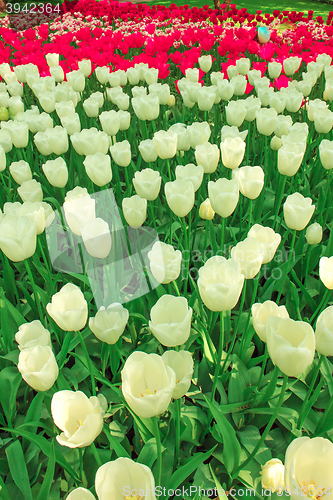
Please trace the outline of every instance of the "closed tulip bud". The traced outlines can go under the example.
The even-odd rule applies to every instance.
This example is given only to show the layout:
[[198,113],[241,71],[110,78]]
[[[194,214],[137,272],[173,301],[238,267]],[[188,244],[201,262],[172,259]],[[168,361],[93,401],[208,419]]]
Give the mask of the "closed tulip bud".
[[211,70],[212,64],[212,56],[210,55],[205,55],[200,57],[199,56],[198,62],[201,70],[206,73]]
[[54,423],[61,430],[61,434],[56,436],[58,443],[69,448],[80,448],[91,445],[96,438],[102,431],[104,410],[102,408],[101,399],[101,395],[88,398],[84,393],[80,391],[63,390],[55,393],[52,398],[51,403],[51,412]]
[[61,82],[63,83],[57,85],[55,89],[55,98],[57,103],[61,102],[62,101],[68,101],[69,99],[69,94],[70,84],[69,86],[68,82]]
[[195,68],[189,68],[185,70],[185,74],[186,78],[192,82],[198,82],[199,80],[199,69]]
[[43,164],[42,167],[44,173],[48,181],[51,185],[55,187],[62,188],[67,184],[68,178],[68,171],[66,163],[63,158],[60,157],[55,160],[50,160]]
[[135,172],[133,180],[133,184],[136,192],[140,197],[150,201],[154,201],[158,197],[160,190],[162,180],[159,172],[148,168],[140,171]]
[[32,179],[32,175],[30,167],[28,163],[23,160],[19,160],[21,161],[14,162],[9,166],[9,170],[12,176],[15,181],[16,182],[21,185],[22,183]]
[[238,69],[236,65],[229,65],[227,69],[227,74],[229,79],[231,79],[233,77],[238,75],[239,73]]
[[14,116],[20,112],[24,112],[24,105],[22,100],[20,96],[14,96],[9,98],[9,112],[11,116]]
[[136,98],[132,98],[132,103],[133,109],[138,118],[143,121],[147,120],[151,121],[157,119],[159,115],[160,108],[159,97],[155,94],[149,94],[149,95]]
[[211,144],[208,142],[204,143],[196,146],[195,151],[195,156],[197,164],[202,166],[204,170],[204,173],[212,173],[216,171],[217,167],[220,157],[220,150],[216,144]]
[[268,70],[269,76],[271,79],[275,79],[279,78],[280,75],[282,70],[282,64],[278,62],[274,61],[269,63],[268,64]]
[[262,264],[264,256],[264,252],[262,247],[259,241],[255,238],[247,237],[244,241],[240,242],[235,246],[231,250],[231,258],[238,262],[241,267],[241,272],[245,277],[247,279],[251,279],[259,273]]
[[147,200],[137,195],[133,195],[132,197],[122,199],[122,206],[124,217],[129,226],[135,229],[141,227],[145,220],[147,215]]
[[222,156],[222,163],[228,168],[232,169],[236,169],[242,162],[244,157],[246,144],[240,137],[233,138],[227,137],[220,145]]
[[239,189],[243,196],[253,200],[257,198],[261,192],[264,185],[264,173],[263,169],[259,166],[247,166],[239,168],[232,170],[232,178],[237,180],[239,185]]
[[168,347],[173,347],[184,344],[188,340],[190,333],[192,314],[192,309],[188,305],[187,299],[183,297],[175,297],[171,295],[163,295],[151,309],[150,314],[149,328],[160,343]]
[[238,301],[244,284],[244,276],[241,272],[240,264],[232,259],[226,259],[221,256],[214,256],[207,260],[204,266],[199,269],[199,278],[197,282],[201,298],[208,309],[212,311],[226,311],[234,308]]
[[224,73],[220,72],[212,72],[210,75],[211,84],[217,86],[217,82],[223,80],[224,78]]
[[146,139],[146,140],[140,142],[139,146],[139,150],[144,161],[148,163],[153,162],[155,162],[157,158],[157,152],[154,143],[154,141],[150,139]]
[[261,483],[262,481],[262,488],[269,489],[272,493],[283,490],[285,487],[285,483],[284,479],[285,473],[285,468],[281,460],[277,459],[272,459],[267,462],[260,468],[262,469],[260,473],[262,476]]
[[172,397],[174,399],[179,399],[183,397],[188,391],[191,385],[191,381],[193,374],[193,367],[194,365],[192,356],[190,352],[182,350],[178,352],[171,350],[167,350],[162,356],[164,363],[168,366],[175,372],[176,376],[176,385]]
[[117,458],[119,459],[103,464],[97,471],[95,478],[95,489],[99,500],[106,500],[112,498],[119,500],[130,495],[135,491],[144,492],[145,500],[156,500],[155,491],[155,484],[154,477],[150,469],[146,466],[127,458]]
[[167,182],[165,185],[165,193],[168,205],[173,212],[179,217],[183,217],[187,215],[192,209],[194,205],[195,195],[193,183],[189,181],[180,180],[176,180],[171,182]]
[[278,151],[282,146],[282,142],[281,138],[277,137],[278,136],[273,136],[272,140],[271,138],[270,146],[273,151]]
[[85,112],[88,117],[97,117],[99,113],[99,105],[98,100],[90,96],[90,97],[86,99],[83,103],[83,107]]
[[301,146],[299,146],[288,144],[284,144],[278,151],[278,170],[282,175],[291,176],[295,175],[299,169],[303,160],[304,156],[304,151]]
[[277,118],[277,122],[274,130],[274,134],[280,138],[283,136],[281,135],[287,135],[291,131],[292,123],[293,125],[292,119],[290,115],[278,115]]
[[11,125],[7,128],[10,134],[13,145],[17,148],[26,148],[29,140],[29,130],[28,126],[25,122],[21,122],[16,121],[12,122],[6,122],[6,124]]
[[263,108],[258,111],[256,115],[256,123],[258,132],[264,135],[268,136],[272,134],[277,124],[277,111],[273,108],[265,109]]
[[61,123],[63,127],[66,131],[68,135],[73,135],[73,134],[81,132],[81,125],[78,113],[74,113],[74,114],[67,116],[65,116],[61,117]]
[[240,127],[242,124],[245,118],[246,114],[246,108],[243,101],[239,100],[240,101],[230,101],[228,105],[225,108],[226,113],[226,117],[228,125],[233,126]]
[[65,331],[79,331],[86,325],[88,314],[88,306],[83,294],[79,288],[72,283],[68,283],[62,287],[60,291],[52,296],[51,303],[47,304],[46,309],[48,313],[60,328]]
[[262,341],[265,342],[267,341],[266,336],[266,322],[271,316],[275,316],[284,319],[289,318],[288,312],[285,306],[279,306],[273,301],[268,300],[263,303],[257,303],[253,304],[251,310],[253,321],[253,326],[257,334]]
[[78,186],[72,190],[67,192],[63,206],[66,221],[69,227],[74,234],[81,236],[81,230],[87,221],[91,221],[96,218],[95,211],[95,200],[91,198],[86,189]]
[[93,155],[88,155],[83,162],[87,174],[94,184],[101,187],[111,182],[112,178],[111,160],[109,155],[104,155],[102,152],[98,152]]
[[192,101],[189,96],[188,88],[189,86],[185,89],[184,90],[180,90],[180,93],[182,97],[184,106],[191,109],[195,105],[195,101]]
[[206,142],[208,142],[211,134],[211,130],[209,124],[206,122],[194,122],[193,124],[187,127],[188,133],[189,134],[190,146],[195,150],[196,146],[204,144]]
[[66,500],[95,500],[94,496],[90,491],[85,488],[80,487],[71,491],[67,497]]
[[300,57],[295,56],[284,59],[283,64],[283,69],[286,75],[289,76],[293,75],[295,73],[299,70],[302,60]]
[[302,93],[297,91],[298,90],[293,90],[285,92],[286,96],[286,108],[288,112],[296,112],[300,109],[303,99],[303,95]]
[[150,68],[144,71],[144,79],[148,85],[151,85],[157,83],[159,70],[156,68]]
[[179,277],[182,257],[180,250],[176,250],[170,245],[157,241],[147,255],[150,263],[150,269],[155,279],[160,283],[167,284],[173,281]]
[[92,257],[97,258],[104,259],[109,255],[111,248],[111,236],[109,226],[107,222],[100,218],[95,219],[90,221],[87,221],[81,229],[81,234],[84,245],[87,251]]
[[274,89],[271,87],[265,88],[267,87],[262,87],[264,88],[258,88],[258,98],[260,99],[262,106],[268,106],[271,99],[274,94]]
[[116,111],[112,110],[110,111],[106,111],[102,112],[99,116],[99,120],[101,124],[103,130],[107,135],[111,136],[115,136],[119,130],[120,122],[119,116]]
[[85,77],[83,73],[79,70],[77,71],[72,71],[67,73],[66,76],[67,81],[71,87],[72,87],[75,92],[83,92],[83,91],[85,87]]
[[177,151],[187,151],[189,150],[191,146],[190,142],[190,138],[188,130],[185,124],[181,123],[176,123],[169,128],[168,131],[177,134]]
[[320,314],[318,318],[316,323],[315,336],[316,348],[317,352],[325,356],[333,356],[333,306],[329,306]]
[[259,111],[261,107],[261,102],[259,98],[255,98],[254,96],[251,96],[244,100],[244,104],[246,109],[245,120],[251,122],[255,120],[257,111]]
[[329,133],[333,126],[333,114],[330,110],[322,108],[319,108],[318,110],[314,112],[314,122],[315,128],[318,133]]
[[244,94],[246,89],[247,83],[245,76],[241,75],[236,75],[238,76],[234,76],[230,81],[230,82],[234,88],[234,95],[239,96],[245,95]]
[[[1,106],[0,109],[0,121],[7,121],[9,119],[9,115],[8,111],[6,107]],[[8,104],[9,106],[9,103]]]
[[0,144],[6,154],[12,150],[12,143],[11,136],[8,130],[0,129]]
[[322,140],[319,146],[319,152],[320,160],[323,166],[326,170],[329,170],[333,168],[333,141],[330,141],[326,139]]
[[45,228],[45,212],[41,202],[33,202],[27,201],[20,205],[17,209],[12,215],[16,215],[14,216],[19,217],[25,216],[28,217],[32,220],[35,225],[37,235],[41,234]]
[[27,258],[31,257],[34,253],[36,248],[36,229],[35,225],[31,219],[27,217],[17,217],[13,215],[7,215],[0,221],[0,248],[7,257],[14,262],[20,262]]
[[241,58],[237,60],[236,61],[236,68],[238,72],[240,74],[245,76],[248,72],[250,69],[251,62],[250,59],[246,58]]
[[224,80],[218,80],[217,83],[218,92],[222,100],[228,101],[231,99],[234,94],[234,88],[232,84],[226,79],[222,79]]
[[240,132],[236,126],[229,127],[231,126],[225,125],[224,125],[221,130],[221,142],[222,142],[228,137],[234,138],[239,137],[245,142],[248,132],[247,130]]
[[14,96],[18,95],[22,97],[23,95],[23,84],[16,81],[12,81],[14,82],[9,83],[6,87],[11,96]]
[[44,155],[48,155],[53,153],[59,156],[67,152],[69,146],[68,141],[68,136],[66,130],[60,126],[56,126],[56,127],[48,129],[44,132],[38,132],[34,137],[34,141],[38,150]]
[[132,67],[127,69],[126,73],[128,81],[131,85],[136,85],[139,83],[140,79],[140,70],[136,68]]
[[313,361],[315,352],[315,339],[314,332],[310,324],[302,321],[295,321],[289,318],[283,319],[272,315],[266,322],[266,333],[268,353],[272,361],[286,376],[298,378]]
[[47,346],[38,345],[34,347],[28,347],[20,352],[17,367],[22,376],[23,380],[35,390],[38,391],[46,391],[52,387],[58,376],[59,372],[57,363],[51,347]]
[[196,166],[195,164],[188,164],[184,166],[182,165],[177,165],[175,173],[176,175],[176,179],[192,182],[194,191],[197,191],[202,183],[204,171],[203,167],[200,165]]
[[262,226],[258,224],[253,225],[248,233],[248,237],[257,239],[260,242],[264,252],[263,264],[269,263],[273,259],[277,249],[281,241],[281,235],[277,233],[271,228]]
[[114,72],[110,73],[109,72],[108,79],[109,83],[111,87],[116,87],[120,86],[120,76],[118,75]]
[[177,147],[177,134],[173,132],[160,130],[160,131],[154,133],[153,141],[158,156],[162,159],[168,159],[173,157],[176,155]]
[[26,181],[24,181],[19,188],[17,188],[18,193],[24,203],[26,201],[34,202],[38,201],[41,202],[43,198],[43,194],[41,186],[41,184],[34,179]]
[[55,66],[50,68],[50,72],[52,76],[55,80],[55,82],[59,83],[64,81],[65,76],[63,68],[60,66]]
[[312,223],[307,229],[305,237],[309,245],[315,244],[319,244],[322,240],[323,232],[322,226],[321,225],[317,223]]
[[89,129],[84,129],[80,132],[74,133],[71,137],[71,141],[74,148],[79,155],[83,155],[85,156],[92,155],[98,152],[105,154],[107,154],[109,146],[109,141],[108,136],[105,132],[99,131],[94,127]]
[[29,117],[26,118],[26,122],[28,126],[30,131],[34,134],[40,131],[45,132],[47,128],[53,128],[53,121],[51,117],[51,116],[46,113],[43,112],[43,113]]
[[55,109],[55,93],[50,91],[48,91],[43,93],[39,93],[38,96],[39,102],[44,111],[48,113],[52,113]]
[[174,95],[170,95],[170,97],[167,104],[168,104],[169,107],[171,107],[175,106],[176,100]]
[[285,146],[289,148],[295,146],[298,152],[305,152],[306,148],[307,137],[304,133],[291,131],[288,135],[284,136],[282,136],[282,146]]
[[282,113],[284,110],[286,106],[286,96],[282,94],[284,93],[278,92],[269,95],[269,104],[270,108],[274,108],[275,109],[277,113]]
[[154,83],[153,83],[149,85],[149,90],[150,94],[154,94],[158,97],[160,106],[161,105],[167,105],[170,97],[170,88],[168,84]]
[[18,345],[20,351],[27,348],[32,348],[39,345],[45,347],[51,347],[50,332],[43,327],[42,323],[38,320],[35,320],[29,323],[25,323],[20,326],[17,333],[15,335],[15,339]]
[[301,81],[299,81],[297,86],[297,90],[302,93],[303,96],[305,97],[309,96],[310,93],[312,89],[312,87],[309,83]]
[[96,77],[99,82],[104,85],[108,82],[109,72],[110,74],[110,69],[108,66],[104,66],[102,67],[96,67],[95,71]]
[[176,376],[174,371],[164,363],[162,357],[155,354],[148,354],[144,352],[134,351],[128,358],[121,373],[122,383],[122,391],[127,403],[135,414],[142,418],[149,418],[159,415],[165,411],[169,406],[176,383]]
[[84,59],[78,62],[79,71],[80,70],[83,74],[85,78],[89,77],[92,71],[91,62],[89,59]]
[[131,116],[129,112],[121,110],[120,109],[117,113],[118,117],[119,117],[120,123],[119,130],[123,131],[128,129],[130,126]]
[[212,207],[215,212],[222,217],[226,218],[232,214],[236,207],[239,199],[239,188],[238,183],[235,179],[229,180],[225,178],[220,178],[215,182],[209,181],[208,185],[208,189],[209,199]]
[[[333,256],[329,258],[327,257],[321,257],[320,261],[319,262],[319,275],[320,279],[323,283],[329,290],[333,290]],[[0,227],[1,229],[1,224]]]
[[113,303],[106,309],[103,307],[100,308],[95,317],[89,319],[89,328],[97,338],[101,341],[111,345],[117,342],[124,331],[129,317],[129,313],[127,309],[123,307],[120,303]]
[[210,111],[212,108],[214,104],[216,96],[216,93],[208,87],[201,87],[199,90],[198,94],[198,98],[197,100],[198,106],[201,111]]
[[247,77],[250,84],[250,85],[254,86],[254,82],[261,79],[261,72],[260,70],[252,69],[253,70],[249,70],[248,74],[247,72]]
[[131,148],[130,143],[126,140],[125,140],[121,142],[117,142],[116,144],[110,146],[110,150],[112,158],[118,166],[125,167],[126,167],[130,164],[131,160]]
[[214,210],[212,208],[209,198],[208,198],[203,202],[201,204],[199,210],[199,215],[202,219],[207,220],[211,220],[214,218],[215,214]]
[[285,221],[287,226],[291,229],[295,229],[301,231],[306,227],[310,220],[314,212],[315,208],[312,204],[312,200],[308,197],[306,198],[302,195],[297,192],[293,194],[288,196],[284,204],[283,208]]
[[45,55],[46,61],[49,67],[49,68],[58,66],[59,64],[59,54],[57,53],[49,53]]
[[56,111],[59,118],[61,119],[66,116],[70,116],[74,114],[75,112],[75,107],[73,101],[70,100],[66,101],[65,100],[56,103],[55,106]]

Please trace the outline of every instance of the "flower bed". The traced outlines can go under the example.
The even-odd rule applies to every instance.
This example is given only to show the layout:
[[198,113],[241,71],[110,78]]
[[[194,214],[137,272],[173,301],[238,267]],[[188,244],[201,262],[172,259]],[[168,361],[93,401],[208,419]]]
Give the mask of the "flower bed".
[[[150,8],[101,1],[92,5],[82,1],[54,22],[17,33],[2,27],[0,102],[0,307],[1,311],[0,362],[1,493],[4,498],[89,500],[162,498],[238,498],[250,494],[260,499],[268,495],[327,497],[332,485],[332,304],[333,274],[332,197],[333,143],[331,15],[326,24],[284,13],[265,17],[270,31],[258,29],[261,16],[236,25],[245,12],[219,14],[207,8],[199,10]],[[280,23],[286,18],[295,24],[283,31]]]

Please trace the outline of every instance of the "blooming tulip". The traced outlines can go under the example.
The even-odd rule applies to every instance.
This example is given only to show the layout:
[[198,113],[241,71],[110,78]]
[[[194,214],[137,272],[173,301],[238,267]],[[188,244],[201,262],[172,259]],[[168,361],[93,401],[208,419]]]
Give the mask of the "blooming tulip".
[[[144,72],[144,79],[148,85],[151,85],[157,83],[159,70],[157,69],[159,68],[150,68],[145,71]],[[161,101],[160,103],[162,104]]]
[[238,75],[231,78],[230,82],[234,88],[234,95],[239,96],[245,95],[244,94],[246,89],[247,83],[246,77],[242,75]]
[[181,123],[176,123],[169,128],[168,131],[177,134],[177,151],[187,151],[191,148],[189,133],[187,128],[185,124]]
[[295,229],[300,231],[306,227],[310,220],[314,212],[315,208],[312,204],[312,200],[308,197],[306,198],[302,195],[297,192],[293,194],[288,196],[284,204],[283,208],[285,221],[287,226],[291,229]]
[[46,347],[51,347],[50,333],[47,329],[43,327],[42,323],[38,320],[35,320],[29,323],[25,323],[20,326],[17,333],[15,335],[15,339],[18,344],[19,349],[21,350],[34,347],[38,345]]
[[146,140],[140,142],[139,146],[139,150],[144,161],[148,163],[157,161],[156,160],[158,155],[154,144],[154,141],[150,139],[146,139]]
[[226,79],[222,79],[224,80],[218,80],[217,83],[218,92],[222,100],[229,101],[232,97],[234,93],[234,88],[232,84]]
[[281,241],[281,235],[277,233],[272,229],[268,227],[264,227],[258,224],[253,225],[248,233],[248,237],[257,239],[260,242],[264,252],[263,264],[269,263],[273,259],[277,249]]
[[109,111],[106,111],[102,112],[99,116],[99,120],[101,124],[103,130],[107,135],[111,136],[115,136],[119,130],[120,124],[120,120],[119,116],[117,112],[113,110]]
[[7,215],[0,221],[0,248],[7,257],[14,262],[19,262],[30,257],[34,254],[36,247],[36,228],[32,220],[27,217],[16,217],[13,215]]
[[150,95],[132,98],[132,104],[134,112],[139,119],[143,121],[148,120],[150,121],[158,119],[160,109],[160,105],[158,96],[154,94],[148,94]]
[[81,234],[84,245],[88,253],[93,257],[102,259],[107,257],[109,255],[111,247],[111,236],[109,226],[107,222],[100,218],[97,218],[92,220],[87,221],[81,229]]
[[192,356],[190,352],[182,350],[178,352],[173,350],[169,350],[164,352],[162,358],[165,364],[171,368],[172,368],[176,375],[176,385],[172,395],[172,399],[179,399],[183,397],[188,391],[190,387],[193,374],[193,367],[194,365]]
[[177,134],[173,132],[160,130],[160,131],[154,133],[153,141],[158,156],[162,159],[168,159],[174,157],[176,153],[177,149]]
[[72,87],[75,92],[83,92],[83,91],[85,87],[85,75],[79,70],[75,71],[67,72],[66,77],[67,81],[71,87]]
[[67,497],[66,500],[95,500],[94,496],[90,491],[85,488],[80,487],[71,491]]
[[140,463],[127,458],[120,458],[106,463],[98,468],[95,478],[95,489],[99,500],[107,500],[111,498],[115,500],[122,500],[135,495],[138,499],[143,497],[147,500],[156,500],[155,491],[155,482],[154,477],[149,467]]
[[286,106],[286,95],[281,92],[274,92],[276,93],[271,93],[268,98],[268,102],[270,107],[275,109],[277,113],[282,113],[284,110]]
[[232,247],[231,252],[231,258],[238,262],[241,268],[241,272],[245,277],[247,279],[251,279],[259,273],[262,263],[263,263],[264,251],[259,241],[254,238],[248,237],[243,241],[239,242],[236,246]]
[[202,183],[204,171],[203,167],[200,165],[197,166],[193,164],[188,164],[184,166],[182,165],[177,165],[175,173],[176,175],[176,179],[192,182],[194,191],[197,191]]
[[284,479],[285,473],[285,468],[281,460],[277,459],[272,459],[267,461],[264,466],[261,466],[262,471],[260,473],[262,476],[262,487],[266,489],[270,489],[272,493],[283,490],[285,487],[285,483]]
[[162,105],[167,105],[170,98],[170,88],[168,84],[154,83],[150,85],[149,86],[149,93],[151,94],[155,94],[158,98],[159,104]]
[[295,112],[299,111],[300,108],[303,100],[303,94],[295,89],[295,90],[288,91],[284,94],[286,94],[286,108],[288,112]]
[[304,151],[301,146],[294,145],[288,144],[283,144],[278,151],[278,168],[279,172],[283,175],[291,176],[295,175],[300,167],[304,157]]
[[304,436],[293,440],[286,450],[285,465],[285,483],[291,494],[291,500],[296,500],[300,497],[297,491],[301,491],[308,497],[319,499],[322,495],[325,499],[333,487],[333,480],[331,472],[331,466],[333,459],[333,445],[330,440],[320,437],[311,438]]
[[286,75],[289,76],[293,75],[296,71],[297,72],[299,68],[302,61],[301,57],[293,56],[294,57],[289,57],[283,60],[283,69]]
[[135,172],[133,180],[133,184],[136,192],[140,197],[150,201],[154,201],[158,196],[160,189],[162,180],[159,172],[148,168],[140,171]]
[[148,418],[159,415],[168,409],[176,384],[176,376],[174,371],[164,363],[163,358],[154,353],[150,354],[138,351],[134,351],[127,359],[125,364],[121,372],[122,386],[122,392],[127,403],[133,412],[141,418]]
[[319,152],[320,160],[323,166],[326,170],[329,170],[333,168],[333,141],[330,141],[326,139],[323,139],[320,144],[319,147]]
[[245,120],[251,122],[255,120],[257,111],[259,111],[261,107],[261,102],[259,98],[255,98],[254,96],[251,96],[244,100],[244,103],[246,110]]
[[220,150],[216,144],[212,144],[208,142],[204,143],[196,146],[195,151],[195,156],[197,164],[202,166],[204,170],[204,173],[212,173],[216,171],[220,157]]
[[221,256],[212,256],[199,270],[199,277],[197,282],[201,298],[208,309],[212,311],[226,311],[234,308],[238,301],[244,284],[244,276],[241,272],[241,268],[239,263],[232,259],[226,259]]
[[78,287],[71,283],[68,283],[62,287],[61,290],[52,296],[51,303],[47,304],[46,309],[48,313],[61,329],[65,331],[78,331],[84,328],[87,321],[88,311],[87,303],[82,292]]
[[105,132],[97,130],[95,127],[88,129],[84,129],[80,132],[75,132],[71,137],[71,141],[74,148],[77,153],[85,156],[92,155],[98,152],[105,154],[107,153],[109,145],[109,140],[107,135]]
[[280,75],[282,70],[282,64],[278,62],[274,61],[268,63],[268,68],[269,76],[271,79],[275,79],[279,78]]
[[60,157],[55,160],[50,160],[43,164],[42,167],[44,173],[48,181],[52,186],[62,188],[67,184],[68,178],[68,171],[66,163],[62,157]]
[[155,279],[160,283],[167,284],[179,277],[182,258],[181,250],[174,250],[173,246],[159,241],[153,244],[153,248],[147,254],[150,264],[150,269]]
[[98,152],[93,155],[88,155],[83,162],[87,174],[90,179],[98,186],[103,186],[111,182],[112,178],[111,161],[110,156],[105,154]]
[[46,391],[52,387],[58,376],[59,372],[58,366],[52,350],[50,346],[35,345],[37,346],[24,348],[20,353],[17,367],[23,378],[27,384],[37,391]]
[[212,64],[212,56],[210,55],[204,55],[200,57],[199,56],[198,62],[201,70],[206,73],[211,70]]
[[231,138],[233,137],[228,137],[223,141],[222,141],[220,145],[222,156],[222,162],[227,168],[234,169],[238,167],[241,163],[244,157],[246,144],[240,137]]
[[263,169],[259,166],[246,166],[232,170],[232,178],[237,180],[239,187],[240,192],[246,197],[252,200],[257,198],[261,192],[264,185],[264,173]]
[[129,313],[127,309],[123,307],[120,303],[113,303],[106,309],[103,307],[100,308],[95,317],[89,319],[89,328],[97,338],[101,341],[111,345],[116,343],[124,331],[129,317]]
[[271,108],[267,109],[263,108],[257,112],[256,117],[256,123],[258,132],[264,135],[268,136],[272,134],[277,124],[277,113],[275,109]]
[[31,202],[42,201],[43,197],[43,193],[42,191],[41,184],[34,179],[30,180],[28,180],[23,182],[19,188],[17,188],[18,193],[23,201],[29,201]]
[[97,80],[102,84],[106,84],[108,82],[108,78],[110,70],[111,69],[107,66],[99,67],[99,66],[95,68],[95,72]]
[[209,124],[206,122],[195,122],[191,124],[193,125],[188,126],[187,128],[189,136],[190,145],[194,150],[198,144],[199,145],[203,144],[209,140],[211,134],[211,130]]
[[81,230],[85,223],[95,219],[95,200],[91,198],[86,189],[78,186],[72,190],[67,192],[63,206],[66,221],[72,232],[79,236],[81,235]]
[[51,412],[55,425],[62,431],[61,434],[56,436],[58,443],[69,448],[81,448],[90,445],[102,431],[104,410],[103,406],[105,398],[101,395],[88,398],[82,391],[61,390],[54,394],[51,401]]
[[253,326],[257,334],[262,341],[265,342],[267,341],[266,336],[266,322],[271,316],[275,316],[284,319],[289,318],[288,312],[285,306],[278,306],[274,301],[267,300],[262,303],[257,303],[253,304],[251,309],[253,321]]
[[281,135],[286,135],[291,131],[292,123],[293,125],[292,119],[290,115],[278,115],[277,117],[277,121],[276,126],[274,130],[274,134],[280,138],[283,136]]
[[323,231],[322,227],[321,225],[317,223],[312,223],[307,229],[305,236],[308,244],[312,245],[313,244],[318,244],[322,241]]
[[315,128],[318,133],[329,133],[333,126],[333,112],[327,109],[321,108],[318,109],[318,110],[314,112],[314,122]]
[[242,124],[245,118],[246,114],[247,111],[244,103],[242,99],[238,101],[230,101],[226,107],[225,108],[226,114],[226,118],[228,125],[233,126],[240,127]]
[[183,297],[175,297],[171,295],[163,295],[151,309],[150,314],[149,328],[161,344],[169,347],[173,347],[184,344],[188,340],[190,333],[192,314],[192,308],[188,307],[187,299]]
[[220,216],[225,218],[231,215],[235,209],[237,205],[239,198],[239,188],[238,183],[235,179],[229,180],[225,178],[221,178],[214,182],[210,180],[208,184],[208,189],[209,199],[213,210]]
[[16,217],[20,217],[24,216],[28,217],[32,220],[35,225],[37,235],[41,234],[45,228],[45,211],[43,206],[41,202],[34,202],[26,201],[21,205],[20,203],[18,208],[10,215],[15,215]]
[[135,229],[139,228],[144,222],[146,218],[147,214],[147,200],[137,195],[131,196],[133,197],[123,198],[122,202],[122,206],[124,217],[129,226]]
[[165,193],[167,202],[171,210],[179,217],[183,217],[187,215],[192,209],[194,205],[195,194],[193,184],[192,182],[178,179],[174,181],[165,183]]
[[21,185],[25,182],[32,179],[32,175],[30,167],[28,163],[23,160],[19,160],[21,161],[14,162],[9,166],[9,170],[12,176],[15,181],[16,182]]
[[[321,257],[320,261],[319,262],[319,276],[324,285],[330,290],[332,290],[333,288],[333,256],[329,258],[327,257]],[[1,224],[0,227],[1,229]]]
[[130,164],[131,160],[131,148],[130,144],[127,140],[123,140],[125,141],[115,143],[115,144],[110,146],[110,150],[112,158],[118,166],[125,167],[126,167]]
[[244,142],[246,138],[247,137],[248,131],[246,130],[242,132],[239,132],[238,128],[236,126],[232,126],[224,125],[221,130],[221,142],[223,142],[227,137],[232,138],[240,137]]
[[285,319],[275,316],[270,316],[266,323],[266,335],[268,352],[273,364],[277,366],[284,374],[290,377],[299,377],[309,365],[313,362],[315,351],[315,338],[313,330],[310,324],[302,321],[295,321],[289,318]]

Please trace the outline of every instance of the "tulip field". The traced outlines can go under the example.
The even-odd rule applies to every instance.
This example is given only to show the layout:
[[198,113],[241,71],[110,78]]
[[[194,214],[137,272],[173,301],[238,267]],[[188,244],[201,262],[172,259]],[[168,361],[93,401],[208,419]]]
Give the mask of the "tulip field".
[[0,500],[150,500],[179,498],[183,500],[240,500],[244,497],[329,500],[333,494],[333,47],[333,11],[323,17],[291,11],[252,14],[233,5],[218,9],[124,3],[108,0],[75,0],[10,20],[8,16],[0,18]]

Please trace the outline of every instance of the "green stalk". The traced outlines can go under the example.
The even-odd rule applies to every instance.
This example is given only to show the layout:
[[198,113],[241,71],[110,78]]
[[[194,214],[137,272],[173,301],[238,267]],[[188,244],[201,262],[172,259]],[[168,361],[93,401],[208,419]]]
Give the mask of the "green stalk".
[[220,371],[222,356],[223,352],[224,334],[224,317],[223,310],[220,314],[220,339],[218,352],[215,366],[213,382],[213,386],[211,396],[211,401],[214,401],[217,383]]
[[284,272],[282,279],[282,281],[280,284],[280,289],[276,302],[278,304],[280,300],[281,296],[283,292],[283,288],[288,272],[288,270],[293,252],[295,244],[296,236],[296,229],[294,229],[293,232],[292,240],[289,253],[288,256],[287,265]]
[[96,390],[94,377],[93,372],[92,362],[90,357],[86,346],[84,340],[80,331],[76,332],[80,340],[81,345],[87,362],[88,369],[90,373],[91,382],[92,386],[92,392],[93,396],[96,396]]
[[279,413],[279,411],[283,403],[287,385],[288,380],[288,376],[284,374],[283,383],[278,402],[273,414],[271,418],[266,426],[264,431],[252,452],[244,462],[237,468],[233,474],[232,478],[235,479],[237,478],[240,471],[244,469],[247,464],[254,458],[264,442]]
[[318,362],[315,368],[313,376],[305,398],[302,404],[301,410],[299,416],[298,425],[297,423],[297,428],[301,430],[304,422],[309,410],[307,407],[308,407],[308,402],[311,394],[320,369],[322,363],[324,359],[324,355],[321,354]]
[[37,288],[36,286],[28,259],[24,259],[24,264],[31,284],[34,295],[34,298],[37,308],[41,323],[45,326],[45,322],[41,307],[41,302],[37,292]]
[[95,458],[96,462],[99,468],[102,464],[102,462],[99,456],[94,442],[90,445],[90,447],[92,452]]
[[321,301],[317,308],[313,314],[310,319],[310,324],[314,320],[318,313],[322,311],[326,306],[330,298],[330,290],[326,288],[326,289],[323,296]]
[[159,422],[157,416],[153,416],[152,419],[154,435],[156,441],[157,451],[157,463],[156,486],[161,486],[162,463],[162,455],[161,442],[161,438],[159,428]]
[[176,399],[174,400],[175,408],[175,431],[176,435],[175,444],[175,452],[174,467],[177,468],[178,464],[180,448],[180,430],[181,410],[181,399]]
[[283,175],[282,176],[282,181],[280,176],[277,190],[277,194],[276,196],[274,209],[275,211],[273,229],[276,227],[278,215],[281,204],[283,198],[285,185],[286,184],[287,176]]

